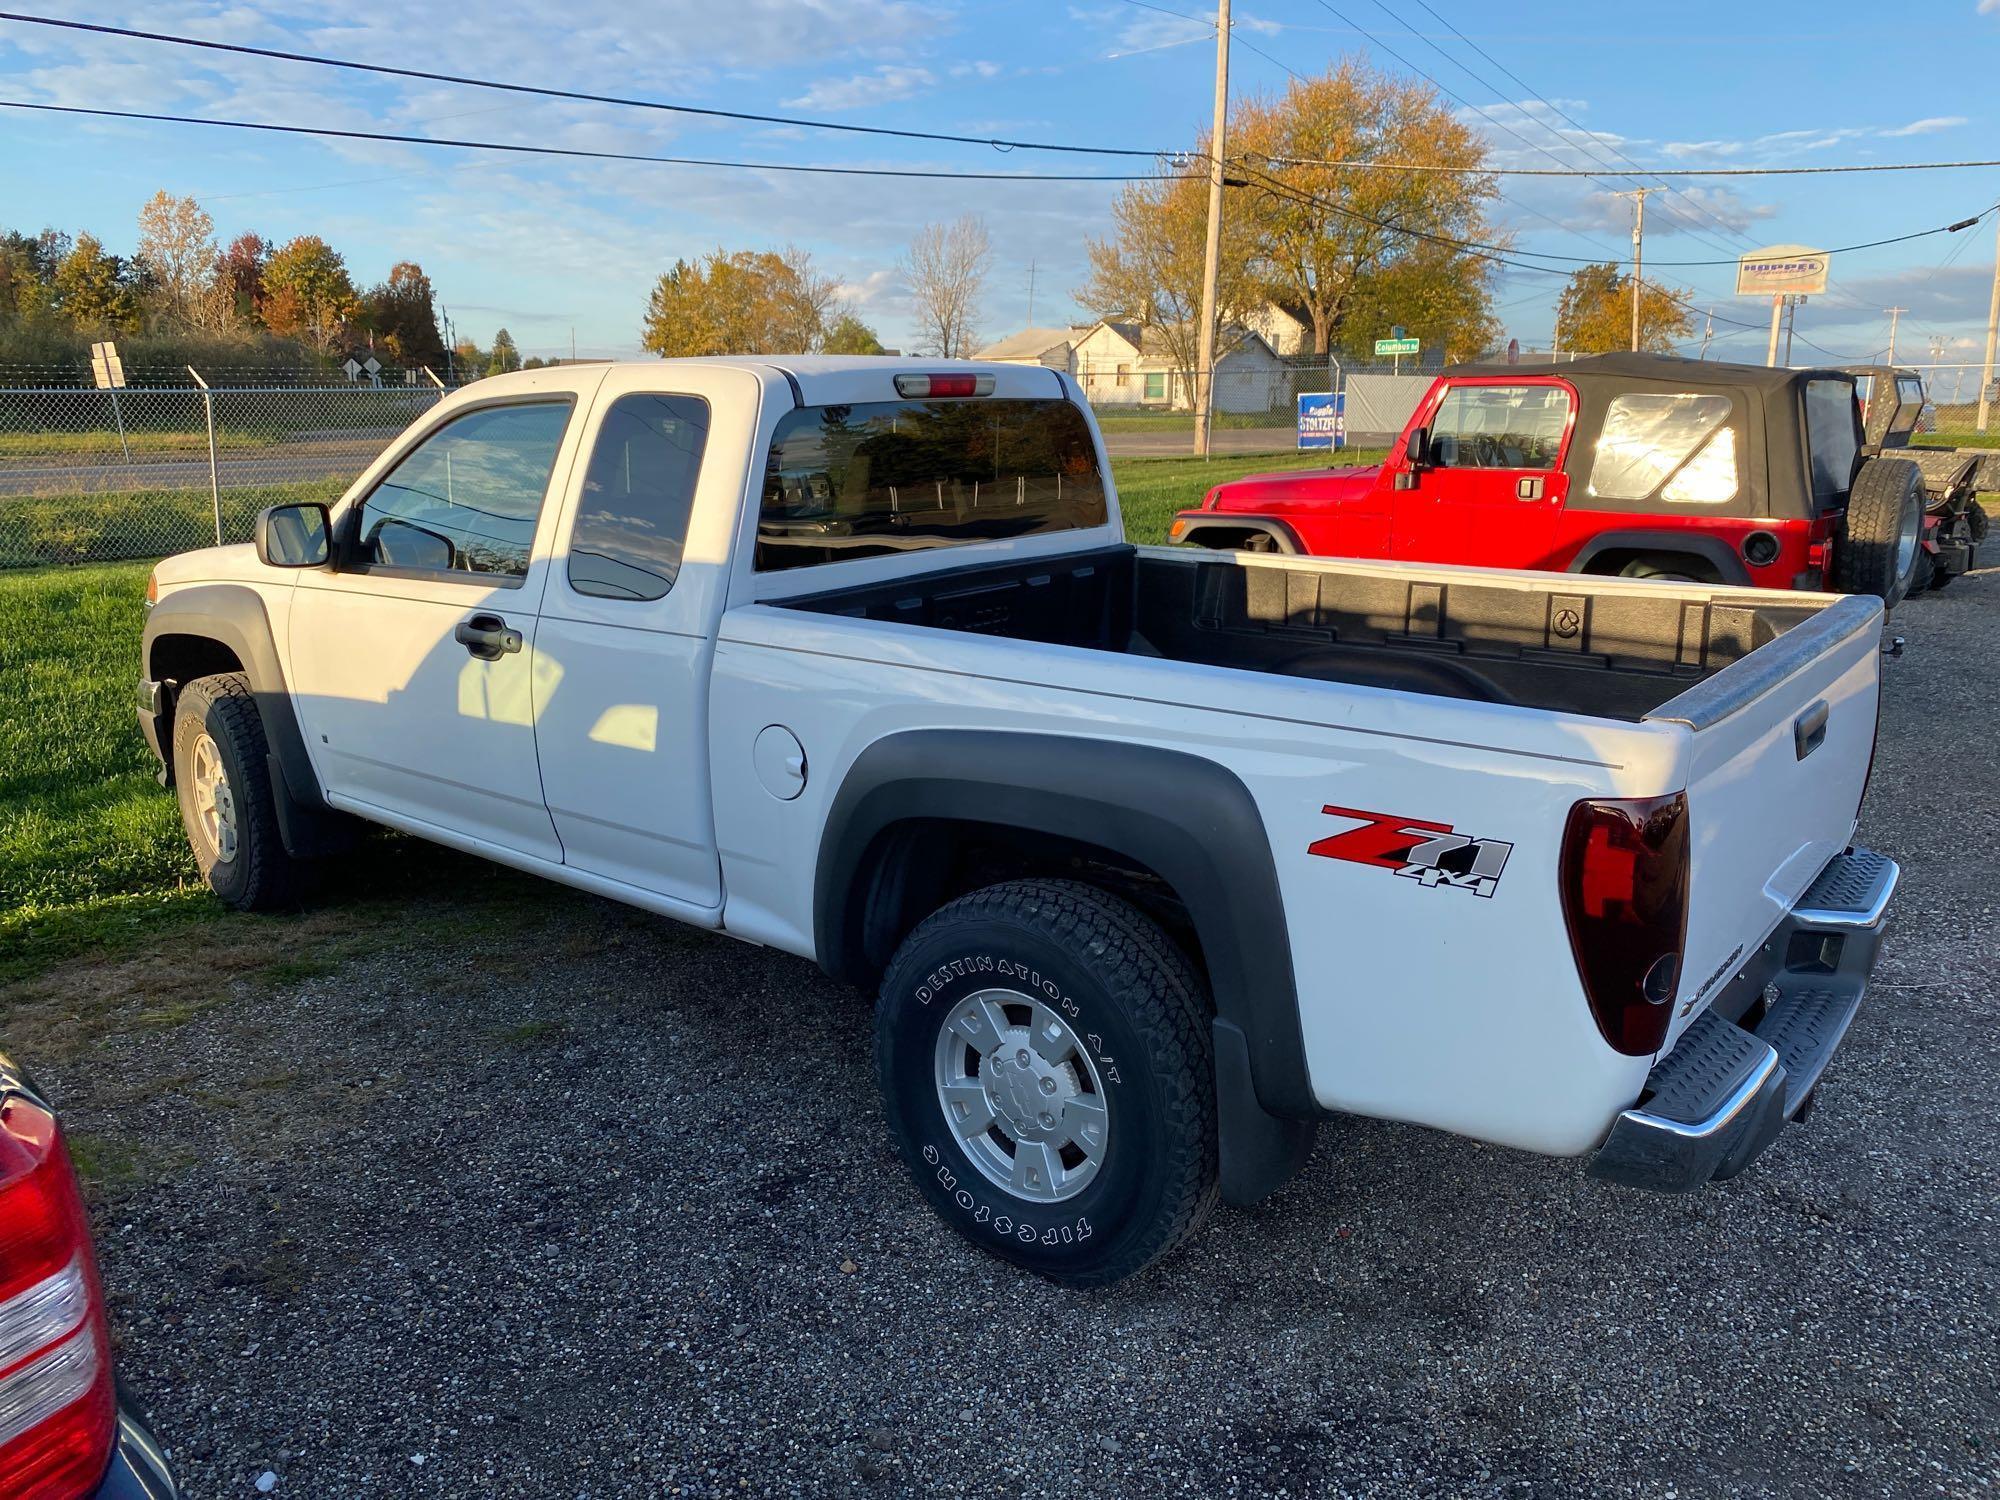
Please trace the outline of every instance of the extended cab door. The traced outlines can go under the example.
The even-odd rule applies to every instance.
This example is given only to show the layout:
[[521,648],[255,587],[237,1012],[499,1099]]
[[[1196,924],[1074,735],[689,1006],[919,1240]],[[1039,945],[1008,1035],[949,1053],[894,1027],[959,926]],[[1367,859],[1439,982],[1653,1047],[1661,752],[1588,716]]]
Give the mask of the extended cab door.
[[659,895],[711,909],[722,903],[708,755],[708,688],[733,527],[743,503],[761,386],[744,370],[679,366],[612,370],[600,388],[555,543],[556,556],[542,599],[538,641],[549,680],[536,725],[543,791],[569,865]]
[[575,453],[574,411],[600,376],[563,373],[539,389],[455,408],[407,446],[381,476],[335,516],[339,567],[300,576],[286,638],[288,677],[324,788],[333,802],[540,858],[559,861],[562,852],[542,796],[532,721],[551,666],[538,650],[535,607],[547,562],[535,545],[546,496]]
[[[1521,568],[1543,567],[1551,552],[1567,485],[1562,463],[1575,419],[1576,395],[1569,383],[1553,378],[1480,377],[1451,380],[1434,398],[1425,423],[1430,435],[1430,463],[1415,472],[1415,487],[1396,490],[1390,556],[1403,560]],[[1405,456],[1395,455],[1391,466],[1408,467]]]

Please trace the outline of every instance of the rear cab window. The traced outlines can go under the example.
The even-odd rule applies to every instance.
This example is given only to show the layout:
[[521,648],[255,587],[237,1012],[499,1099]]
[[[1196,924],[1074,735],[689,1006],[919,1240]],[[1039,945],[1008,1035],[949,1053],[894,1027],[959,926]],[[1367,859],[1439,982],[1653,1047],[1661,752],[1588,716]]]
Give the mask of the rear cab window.
[[767,573],[840,561],[1102,526],[1109,520],[1106,488],[1088,423],[1077,406],[1064,399],[912,399],[803,407],[787,413],[776,427],[766,459],[754,557],[755,570]]

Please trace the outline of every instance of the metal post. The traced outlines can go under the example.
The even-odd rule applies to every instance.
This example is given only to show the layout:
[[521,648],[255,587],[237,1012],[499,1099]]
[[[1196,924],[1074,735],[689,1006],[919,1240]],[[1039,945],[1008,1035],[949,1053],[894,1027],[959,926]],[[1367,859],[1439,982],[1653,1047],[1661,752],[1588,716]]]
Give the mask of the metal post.
[[116,386],[108,386],[107,391],[124,459],[128,463],[132,462],[127,435],[122,422],[122,418]]
[[1228,65],[1230,42],[1230,0],[1218,0],[1216,25],[1217,33],[1213,126],[1209,152],[1209,187],[1195,393],[1194,452],[1205,458],[1209,455],[1210,422],[1216,339],[1216,302],[1221,246],[1228,97]]
[[212,392],[206,382],[190,364],[186,369],[201,391],[205,411],[210,469],[215,542],[219,545],[223,544],[223,526],[219,495],[219,476],[215,417]]
[[1783,294],[1774,294],[1772,298],[1772,307],[1770,331],[1767,352],[1767,367],[1776,367],[1781,319],[1784,300]]
[[1989,306],[1984,357],[1977,415],[1976,428],[1981,434],[1987,431],[1996,352],[1996,334],[2000,334],[2000,234],[1996,234],[1996,260],[1993,285]]

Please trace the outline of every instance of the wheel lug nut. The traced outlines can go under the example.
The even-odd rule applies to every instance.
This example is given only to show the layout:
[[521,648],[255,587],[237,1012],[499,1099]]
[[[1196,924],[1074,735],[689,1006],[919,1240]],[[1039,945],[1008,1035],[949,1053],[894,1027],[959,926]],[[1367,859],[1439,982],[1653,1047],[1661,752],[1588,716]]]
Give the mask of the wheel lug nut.
[[1027,1048],[1021,1048],[1017,1050],[1016,1059],[1018,1063],[1025,1066],[1030,1062],[1030,1054]]
[[1044,1077],[1039,1084],[1043,1094],[1052,1095],[1056,1092],[1057,1086],[1054,1078]]
[[1053,1116],[1048,1111],[1044,1111],[1039,1114],[1039,1122],[1042,1127],[1049,1128],[1053,1126],[1054,1122]]

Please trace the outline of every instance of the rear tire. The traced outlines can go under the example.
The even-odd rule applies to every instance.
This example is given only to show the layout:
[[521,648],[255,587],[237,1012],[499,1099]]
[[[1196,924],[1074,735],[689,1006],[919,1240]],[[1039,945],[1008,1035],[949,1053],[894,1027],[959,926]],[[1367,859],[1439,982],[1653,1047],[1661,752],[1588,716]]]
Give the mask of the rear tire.
[[1838,592],[1875,595],[1892,608],[1910,592],[1920,556],[1925,503],[1921,471],[1907,459],[1875,458],[1865,462],[1854,480],[1842,529],[1835,549],[1834,584]]
[[1188,958],[1160,928],[1126,903],[1086,884],[1022,879],[960,897],[923,921],[901,945],[883,981],[877,1016],[877,1071],[890,1130],[922,1194],[942,1217],[981,1249],[1059,1282],[1090,1287],[1121,1280],[1168,1254],[1197,1228],[1217,1200],[1218,1174],[1211,1029],[1205,992]]
[[303,866],[286,851],[280,832],[268,767],[268,746],[248,678],[233,672],[195,679],[182,686],[177,698],[172,740],[175,782],[184,829],[204,880],[224,903],[238,910],[269,910],[294,904],[302,884]]
[[1660,581],[1684,583],[1708,583],[1714,581],[1689,571],[1695,565],[1684,558],[1669,556],[1646,556],[1631,560],[1619,572],[1619,577],[1648,579]]

